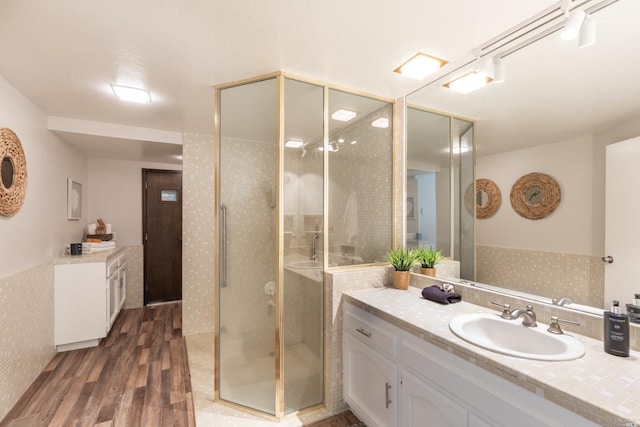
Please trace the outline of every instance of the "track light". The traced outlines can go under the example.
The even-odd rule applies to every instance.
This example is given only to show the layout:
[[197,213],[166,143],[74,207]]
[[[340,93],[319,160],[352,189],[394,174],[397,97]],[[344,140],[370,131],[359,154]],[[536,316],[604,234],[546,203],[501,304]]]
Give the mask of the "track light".
[[502,59],[500,58],[495,58],[494,60],[493,67],[494,71],[493,76],[493,82],[497,83],[506,81],[506,67]]
[[596,35],[597,29],[596,20],[592,19],[590,15],[587,15],[584,20],[584,21],[580,30],[579,39],[579,47],[588,47],[596,44]]
[[581,28],[587,14],[582,10],[575,10],[571,12],[565,24],[565,26],[561,34],[561,38],[565,40],[572,40],[578,37]]

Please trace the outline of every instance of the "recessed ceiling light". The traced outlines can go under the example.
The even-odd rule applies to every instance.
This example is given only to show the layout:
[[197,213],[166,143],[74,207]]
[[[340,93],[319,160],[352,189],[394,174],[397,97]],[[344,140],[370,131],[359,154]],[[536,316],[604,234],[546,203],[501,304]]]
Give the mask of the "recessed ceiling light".
[[144,89],[125,86],[111,84],[112,89],[116,97],[124,101],[139,103],[147,103],[151,102],[151,98],[149,90]]
[[290,148],[299,148],[303,146],[304,144],[304,142],[303,141],[295,140],[287,140],[285,143],[285,147]]
[[357,112],[345,109],[338,109],[331,115],[332,119],[345,122],[349,121],[355,117],[356,117],[357,113]]
[[338,141],[338,143],[344,143],[345,140],[343,138],[339,138]]
[[443,85],[452,90],[460,93],[465,94],[483,87],[488,83],[492,81],[492,78],[484,74],[480,73],[476,71],[472,71],[454,80]]
[[380,117],[371,122],[371,126],[378,128],[388,128],[389,126],[389,119],[386,117]]
[[349,143],[352,145],[357,144],[357,140],[354,140]]
[[447,61],[421,52],[419,52],[407,61],[393,71],[408,77],[419,80],[423,79],[428,75],[434,73],[442,67],[447,64]]

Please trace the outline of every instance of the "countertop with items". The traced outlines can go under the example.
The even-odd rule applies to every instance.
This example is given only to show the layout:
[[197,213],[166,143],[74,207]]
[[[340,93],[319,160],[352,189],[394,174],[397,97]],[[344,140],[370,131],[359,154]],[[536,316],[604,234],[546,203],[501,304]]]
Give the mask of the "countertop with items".
[[604,352],[602,341],[572,333],[585,346],[585,355],[577,360],[563,361],[540,361],[511,357],[480,348],[457,337],[449,329],[450,320],[459,315],[473,313],[500,313],[483,307],[463,302],[444,305],[424,299],[421,294],[422,289],[411,287],[407,290],[380,287],[345,292],[343,299],[416,336],[543,397],[604,426],[631,426],[640,425],[640,352],[631,350],[630,357],[617,357]]
[[84,263],[99,262],[106,262],[110,258],[124,253],[125,247],[118,247],[114,245],[113,247],[108,250],[92,253],[84,253],[84,250],[82,255],[64,255],[54,259],[53,262],[54,265],[63,264]]

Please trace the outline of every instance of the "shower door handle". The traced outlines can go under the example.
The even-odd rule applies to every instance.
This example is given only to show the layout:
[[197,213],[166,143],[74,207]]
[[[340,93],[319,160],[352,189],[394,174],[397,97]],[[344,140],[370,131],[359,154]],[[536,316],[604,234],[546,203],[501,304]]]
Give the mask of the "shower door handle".
[[227,206],[225,203],[221,203],[220,208],[221,213],[220,222],[220,271],[219,275],[220,279],[220,287],[227,287]]

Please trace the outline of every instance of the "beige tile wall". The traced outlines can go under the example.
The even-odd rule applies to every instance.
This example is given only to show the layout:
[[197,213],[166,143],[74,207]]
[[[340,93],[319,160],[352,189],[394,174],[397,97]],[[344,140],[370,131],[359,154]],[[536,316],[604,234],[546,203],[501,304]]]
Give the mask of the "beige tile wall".
[[0,358],[0,419],[2,419],[41,371],[55,354],[54,337],[54,322],[53,267],[51,263],[46,263],[0,280],[0,347],[1,351]]
[[125,308],[127,309],[141,307],[143,306],[143,245],[130,245],[125,248],[127,261],[126,272],[127,275],[126,280],[126,295]]
[[561,298],[569,295],[576,303],[596,307],[604,307],[603,295],[604,273],[604,265],[599,257],[584,255],[538,251],[522,249],[503,248],[477,245],[476,250],[477,262],[476,281],[552,298]]
[[214,140],[212,135],[185,133],[183,137],[183,333],[186,335],[198,333],[213,332],[215,311],[214,302],[214,284],[215,236],[214,232],[215,208]]
[[390,267],[368,267],[328,271],[325,276],[325,348],[326,402],[327,408],[332,415],[342,412],[347,408],[343,400],[342,379],[342,294],[347,291],[357,289],[389,286],[392,281],[392,271]]

